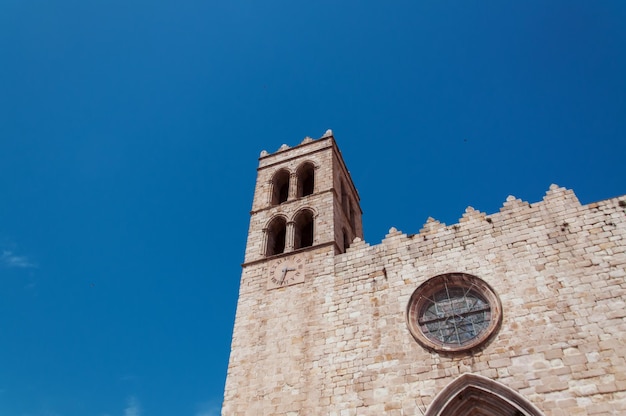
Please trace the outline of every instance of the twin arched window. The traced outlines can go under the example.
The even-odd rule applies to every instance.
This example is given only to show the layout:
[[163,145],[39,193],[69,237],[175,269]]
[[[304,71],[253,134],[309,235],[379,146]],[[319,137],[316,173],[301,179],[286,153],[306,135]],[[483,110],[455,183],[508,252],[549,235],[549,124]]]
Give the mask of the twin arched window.
[[[314,239],[314,213],[309,209],[303,209],[296,214],[292,223],[288,223],[285,217],[277,216],[270,221],[267,228],[265,252],[266,257],[283,253],[287,250],[295,250],[313,245]],[[288,201],[291,195],[301,198],[313,194],[315,189],[315,165],[311,162],[303,162],[296,170],[295,181],[291,181],[291,172],[284,168],[278,170],[272,178],[271,186],[270,205],[275,206]]]
[[[271,205],[278,205],[284,203],[289,199],[290,191],[290,187],[293,186],[290,182],[290,172],[286,169],[279,169],[274,175],[272,179],[272,186]],[[315,183],[314,165],[310,162],[304,162],[296,171],[296,178],[297,188],[295,194],[298,198],[304,197],[314,193]]]
[[[314,213],[308,209],[303,209],[295,217],[293,222],[288,224],[286,220],[283,216],[278,216],[271,220],[266,230],[266,243],[265,256],[271,256],[283,253],[291,247],[295,250],[312,246],[314,242]],[[288,225],[293,227],[293,232],[288,233]]]

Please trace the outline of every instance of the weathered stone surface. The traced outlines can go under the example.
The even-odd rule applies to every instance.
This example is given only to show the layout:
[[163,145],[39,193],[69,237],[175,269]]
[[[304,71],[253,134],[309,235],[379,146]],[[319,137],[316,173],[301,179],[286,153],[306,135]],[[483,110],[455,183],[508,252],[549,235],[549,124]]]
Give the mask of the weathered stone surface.
[[[515,391],[547,415],[626,414],[626,210],[620,197],[582,206],[572,191],[552,185],[542,201],[530,204],[509,196],[499,213],[487,214],[468,208],[458,224],[447,226],[430,218],[417,235],[407,235],[393,228],[380,244],[371,246],[363,240],[358,196],[331,134],[314,141],[305,140],[301,145],[261,156],[260,160],[236,316],[222,415],[368,415],[419,414],[426,411],[438,393],[463,374],[481,375]],[[406,324],[406,306],[415,288],[431,277],[448,272],[463,272],[477,276],[493,288],[502,302],[503,322],[496,335],[481,349],[470,354],[447,355],[425,350],[411,337]],[[314,246],[300,250],[308,255],[305,283],[267,291],[267,272],[273,258],[264,258],[264,226],[277,213],[289,217],[305,206],[316,211]],[[294,172],[305,161],[315,163],[315,194],[302,198],[292,197],[281,206],[268,207],[272,175],[281,168]],[[342,230],[349,227],[352,244],[344,253]],[[342,198],[349,198],[353,219],[345,208]]]

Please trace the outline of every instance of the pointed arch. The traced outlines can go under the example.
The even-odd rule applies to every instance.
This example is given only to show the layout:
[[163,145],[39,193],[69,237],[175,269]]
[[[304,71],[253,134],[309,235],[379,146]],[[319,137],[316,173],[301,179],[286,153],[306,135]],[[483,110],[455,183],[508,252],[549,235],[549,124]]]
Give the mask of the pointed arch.
[[315,183],[315,167],[313,163],[308,161],[303,163],[298,167],[296,171],[297,179],[297,197],[302,197],[310,195],[314,193]]
[[477,374],[466,373],[456,379],[442,390],[435,398],[424,416],[472,416],[476,415],[487,416],[543,416],[542,412],[517,392],[502,384]]

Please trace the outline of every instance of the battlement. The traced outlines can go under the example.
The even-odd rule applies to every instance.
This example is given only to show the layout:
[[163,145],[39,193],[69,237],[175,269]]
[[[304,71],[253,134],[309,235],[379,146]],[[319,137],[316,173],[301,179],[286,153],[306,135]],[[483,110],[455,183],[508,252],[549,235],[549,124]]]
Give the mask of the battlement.
[[[585,205],[581,205],[576,195],[572,190],[552,184],[542,200],[534,203],[530,203],[509,195],[498,212],[491,214],[484,213],[468,206],[456,224],[447,225],[430,216],[417,234],[406,234],[393,226],[380,244],[384,244],[390,240],[396,240],[401,237],[415,241],[426,241],[451,235],[465,237],[495,234],[512,231],[514,229],[527,228],[540,223],[546,228],[549,222],[556,231],[572,233],[580,231],[583,224],[583,219],[593,217],[600,212],[604,217],[605,225],[615,226],[617,222],[623,221],[623,216],[626,212],[626,196],[617,197],[596,202]],[[352,250],[369,243],[359,240],[353,243]],[[588,215],[580,215],[586,212]]]
[[270,153],[265,150],[262,150],[259,157],[259,169],[260,169],[280,163],[284,162],[287,160],[300,157],[306,154],[315,152],[334,145],[334,138],[332,130],[328,129],[323,136],[318,139],[314,139],[308,136],[303,139],[301,143],[293,147],[291,147],[286,144],[282,144],[274,153]]

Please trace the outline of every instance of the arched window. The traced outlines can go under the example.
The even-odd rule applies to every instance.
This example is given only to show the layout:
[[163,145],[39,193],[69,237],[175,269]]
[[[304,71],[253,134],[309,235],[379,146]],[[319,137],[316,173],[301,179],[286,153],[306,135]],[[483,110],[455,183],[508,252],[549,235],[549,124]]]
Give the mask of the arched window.
[[346,252],[349,247],[350,243],[348,234],[345,228],[342,229],[343,241],[343,252]]
[[479,375],[467,373],[460,376],[441,391],[431,403],[425,416],[465,416],[474,415],[497,416],[543,416],[537,408],[518,393],[504,385]]
[[274,176],[272,180],[272,192],[271,205],[277,205],[286,202],[288,198],[289,192],[289,183],[290,175],[287,170],[281,169]]
[[310,163],[305,163],[297,170],[298,184],[297,197],[303,197],[314,193],[314,185],[315,181],[314,174],[314,166]]
[[350,209],[348,197],[347,192],[345,188],[345,186],[343,182],[340,183],[341,195],[341,200],[343,209],[346,215],[349,215]]
[[313,245],[314,235],[314,214],[309,210],[302,210],[296,217],[294,221],[295,228],[294,241],[294,249],[309,247]]
[[350,224],[353,230],[356,232],[355,219],[356,215],[353,207],[352,206],[350,207],[349,218]]
[[277,217],[271,221],[267,229],[267,233],[266,256],[270,256],[278,254],[283,253],[285,249],[286,233],[286,220],[282,217]]

